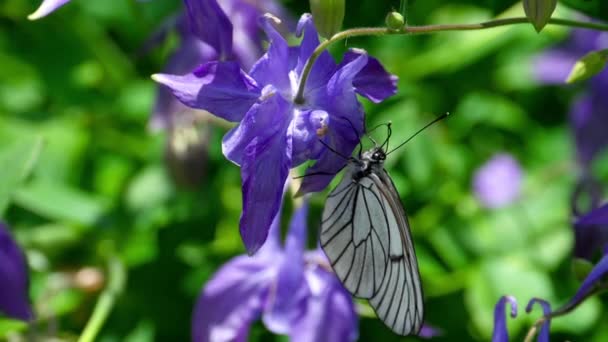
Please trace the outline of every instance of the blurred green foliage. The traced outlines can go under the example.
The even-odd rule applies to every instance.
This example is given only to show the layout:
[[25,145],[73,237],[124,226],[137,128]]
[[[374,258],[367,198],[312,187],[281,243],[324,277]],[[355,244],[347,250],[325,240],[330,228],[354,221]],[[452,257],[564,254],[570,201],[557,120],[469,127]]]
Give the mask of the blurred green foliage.
[[[156,89],[148,75],[161,70],[174,42],[170,41],[147,54],[141,54],[144,43],[168,17],[180,10],[180,1],[75,1],[49,17],[32,23],[25,19],[40,1],[4,0],[0,8],[0,211],[26,250],[31,268],[31,295],[37,315],[34,334],[72,340],[81,333],[108,278],[107,261],[118,257],[126,269],[128,281],[100,334],[99,341],[185,341],[190,337],[190,316],[196,297],[206,280],[229,258],[244,251],[238,231],[240,208],[240,170],[222,157],[220,141],[226,128],[216,127],[211,131],[205,178],[198,188],[182,189],[175,186],[163,162],[167,134],[148,131],[148,119]],[[533,57],[543,49],[566,37],[568,30],[549,26],[539,36],[529,24],[484,31],[413,37],[358,38],[331,47],[336,57],[348,47],[362,47],[380,59],[389,71],[399,76],[399,94],[378,106],[365,102],[369,125],[392,121],[395,128],[392,141],[399,142],[440,113],[450,112],[454,115],[416,138],[386,161],[410,218],[426,295],[428,322],[443,329],[445,341],[489,340],[492,330],[494,305],[501,294],[513,294],[522,304],[532,297],[544,297],[556,306],[565,302],[578,286],[570,268],[571,232],[569,199],[577,173],[567,113],[578,87],[541,87],[532,79]],[[493,211],[482,208],[471,194],[471,178],[475,169],[497,152],[513,153],[525,169],[524,195],[515,205]],[[515,1],[427,0],[410,4],[409,24],[471,22],[524,12]],[[607,334],[605,304],[596,297],[569,316],[555,320],[551,329],[558,340],[605,341]],[[387,11],[400,5],[397,1],[363,1],[346,7],[345,27],[382,25]],[[360,340],[398,340],[377,319],[361,318]],[[310,237],[316,236],[324,194],[314,195],[310,221]],[[539,313],[534,312],[509,323],[513,336],[520,336]],[[78,276],[84,268],[96,270],[102,277],[93,287],[80,284]],[[0,318],[0,339],[26,327],[18,322]],[[253,326],[251,340],[286,340],[267,333],[260,324]],[[296,16],[308,10],[306,2],[284,2]],[[604,182],[608,181],[608,161],[605,157],[598,169]],[[572,15],[560,6],[558,16]]]

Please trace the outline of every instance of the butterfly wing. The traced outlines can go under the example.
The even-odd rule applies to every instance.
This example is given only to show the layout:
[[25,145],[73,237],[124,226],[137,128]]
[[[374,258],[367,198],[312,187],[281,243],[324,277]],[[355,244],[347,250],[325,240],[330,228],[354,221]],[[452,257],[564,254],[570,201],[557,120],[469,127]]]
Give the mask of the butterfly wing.
[[401,335],[418,334],[423,322],[424,306],[422,288],[414,246],[410,234],[409,224],[397,191],[390,177],[386,171],[382,170],[380,174],[370,174],[382,194],[383,206],[386,210],[389,230],[389,236],[397,238],[391,238],[391,243],[389,247],[389,261],[383,283],[380,290],[370,299],[370,303],[381,320],[394,331]]
[[423,310],[422,295],[417,263],[406,217],[395,188],[387,173],[383,170],[380,174],[374,173],[355,181],[353,169],[349,169],[340,183],[330,194],[325,205],[320,239],[321,245],[332,265],[335,272],[344,285],[354,296],[369,299],[379,318],[396,333],[403,335],[418,332],[422,323]]

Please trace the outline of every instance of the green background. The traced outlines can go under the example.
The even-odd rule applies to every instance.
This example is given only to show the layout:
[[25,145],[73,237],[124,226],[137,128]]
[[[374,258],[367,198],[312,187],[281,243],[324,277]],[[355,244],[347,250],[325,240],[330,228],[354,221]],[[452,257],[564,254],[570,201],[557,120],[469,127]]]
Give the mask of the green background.
[[[75,0],[47,18],[32,23],[24,19],[40,2],[25,0],[5,0],[0,3],[0,214],[11,226],[15,236],[27,253],[31,271],[31,297],[38,317],[30,335],[75,340],[90,317],[101,290],[74,285],[74,274],[89,266],[108,278],[107,265],[121,264],[116,304],[99,336],[98,341],[189,341],[191,311],[201,287],[224,262],[244,251],[238,229],[240,207],[240,170],[221,155],[221,138],[227,127],[211,126],[200,131],[209,141],[208,153],[199,153],[206,167],[198,185],[185,188],[176,186],[166,167],[167,134],[150,132],[147,124],[157,87],[148,76],[160,71],[179,40],[173,35],[146,54],[141,47],[165,20],[180,10],[181,1]],[[337,59],[347,47],[365,48],[399,78],[399,93],[378,106],[365,101],[368,127],[392,120],[394,142],[403,140],[427,122],[446,111],[454,115],[417,137],[386,162],[410,218],[426,295],[427,321],[445,332],[437,341],[488,341],[492,333],[494,304],[502,294],[513,294],[520,302],[520,316],[508,324],[513,338],[520,341],[527,327],[541,314],[538,308],[527,316],[523,309],[530,297],[543,297],[556,306],[564,304],[580,284],[571,271],[570,255],[573,241],[569,200],[578,173],[567,115],[569,107],[584,85],[552,87],[538,85],[532,77],[533,57],[568,36],[568,30],[550,25],[539,36],[529,24],[486,31],[445,33],[422,37],[357,38],[331,47]],[[483,209],[470,192],[474,170],[498,152],[512,153],[524,167],[522,198],[499,211]],[[478,22],[498,15],[519,16],[523,12],[514,1],[453,1],[425,0],[410,4],[409,24]],[[607,313],[600,298],[592,298],[572,315],[554,320],[552,330],[555,340],[608,341]],[[397,1],[361,0],[355,5],[348,0],[344,28],[382,25],[387,11],[400,5]],[[360,319],[360,340],[400,340],[372,316]],[[313,248],[325,193],[313,195],[309,231]],[[0,338],[25,332],[24,324],[0,318]],[[273,336],[258,321],[251,330],[251,340],[285,341],[287,337]],[[307,1],[284,1],[296,18],[308,9]],[[600,179],[608,182],[608,157],[593,166]],[[564,5],[559,5],[559,17],[573,17]],[[288,201],[282,221],[288,221],[292,205]]]

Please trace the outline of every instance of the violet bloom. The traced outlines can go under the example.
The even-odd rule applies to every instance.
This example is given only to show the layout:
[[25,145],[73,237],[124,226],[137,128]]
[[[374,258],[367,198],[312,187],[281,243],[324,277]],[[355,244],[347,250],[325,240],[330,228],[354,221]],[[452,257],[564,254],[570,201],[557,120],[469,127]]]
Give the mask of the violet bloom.
[[28,18],[30,20],[34,20],[39,19],[46,16],[60,7],[64,5],[71,0],[43,0],[41,4],[36,11],[29,15]]
[[507,329],[507,325],[505,312],[507,303],[511,305],[510,316],[514,319],[517,315],[517,302],[515,298],[511,296],[504,296],[500,298],[495,307],[494,318],[494,329],[492,338],[492,342],[508,342],[509,338]]
[[480,203],[487,208],[497,208],[505,206],[516,200],[519,196],[521,191],[522,175],[522,171],[518,162],[510,154],[498,154],[493,157],[477,170],[474,176],[473,185],[474,194]]
[[[511,306],[510,315],[511,318],[516,318],[518,311],[518,305],[516,299],[511,296],[502,296],[495,305],[494,320],[494,328],[492,338],[492,342],[509,342],[509,336],[507,328],[506,309],[508,303]],[[550,306],[546,301],[536,298],[531,299],[526,307],[526,312],[530,313],[534,304],[540,304],[543,308],[544,315],[548,315],[550,312]],[[549,342],[550,320],[548,320],[542,324],[541,329],[538,335],[537,342]]]
[[190,107],[206,110],[226,120],[241,123],[223,138],[223,153],[228,159],[241,166],[243,199],[243,211],[240,223],[241,236],[249,253],[255,253],[264,243],[271,223],[277,215],[282,200],[282,191],[290,169],[310,160],[318,160],[308,171],[319,176],[305,178],[301,192],[319,191],[327,186],[335,174],[345,165],[346,161],[326,146],[345,156],[350,156],[364,130],[364,112],[355,94],[362,95],[377,103],[396,92],[396,77],[387,73],[377,60],[370,57],[362,50],[351,50],[346,54],[342,63],[337,66],[328,52],[323,52],[314,65],[305,87],[303,103],[295,103],[293,99],[297,90],[304,65],[320,42],[310,14],[304,14],[298,23],[297,34],[304,37],[300,46],[289,47],[286,41],[273,27],[271,18],[267,16],[260,22],[271,42],[267,53],[257,61],[249,73],[242,70],[238,63],[230,61],[204,63],[192,73],[184,76],[161,74],[152,76],[156,81],[169,87],[180,101]]
[[574,257],[585,259],[591,262],[595,261],[594,256],[602,252],[604,248],[608,247],[608,203],[576,219],[574,226],[575,236]]
[[[229,59],[235,61],[244,69],[248,70],[263,53],[261,31],[257,23],[260,16],[267,12],[282,16],[286,11],[272,0],[259,0],[255,1],[239,0],[226,0],[218,2],[214,0],[184,0],[187,11],[174,20],[174,25],[181,39],[180,45],[170,58],[163,72],[170,74],[185,74],[190,72],[202,63],[223,59]],[[164,87],[160,87],[158,93],[150,124],[153,129],[166,129],[186,124],[193,120],[193,111],[189,108],[177,101],[170,91]],[[170,30],[164,27],[161,33],[165,33]]]
[[16,319],[25,320],[29,320],[33,318],[32,311],[30,307],[28,294],[29,288],[29,283],[27,263],[22,251],[9,234],[7,226],[0,222],[0,313]]
[[[595,157],[608,146],[608,134],[604,134],[608,125],[608,98],[605,93],[608,88],[608,67],[604,70],[589,81],[586,90],[572,106],[569,114],[575,137],[578,158],[583,167],[588,167]],[[535,63],[535,75],[542,82],[550,84],[563,84],[576,61],[589,52],[608,48],[608,33],[589,30],[573,30],[570,39],[556,48],[550,50],[538,57]]]
[[[591,261],[591,256],[597,251],[601,251],[603,256],[587,276],[573,297],[565,305],[552,312],[549,302],[534,297],[527,305],[526,312],[530,312],[533,305],[537,303],[542,306],[545,319],[538,336],[538,341],[549,342],[549,333],[551,318],[570,312],[591,296],[602,290],[608,289],[608,204],[594,210],[582,217],[575,223],[576,235],[575,255]],[[506,330],[505,301],[511,302],[513,310],[512,317],[516,315],[515,300],[511,297],[502,297],[496,305],[493,342],[499,342],[508,341],[508,335]]]
[[[554,311],[552,311],[549,303],[541,299],[533,298],[528,304],[526,308],[526,312],[530,312],[534,304],[538,303],[543,309],[543,316],[545,320],[541,327],[538,337],[538,342],[549,342],[550,327],[551,319],[558,316],[569,313],[586,299],[602,290],[608,289],[608,252],[608,248],[606,248],[602,259],[597,263],[574,295],[565,305]],[[494,321],[494,329],[492,342],[509,342],[509,336],[506,328],[505,305],[505,301],[509,301],[512,306],[511,316],[514,318],[517,313],[515,299],[509,296],[503,296],[496,305]]]
[[236,257],[224,265],[205,286],[198,300],[193,316],[192,328],[193,342],[247,341],[249,328],[253,321],[261,317],[265,326],[274,333],[289,335],[291,341],[354,341],[358,336],[358,320],[350,294],[342,286],[330,269],[324,256],[320,250],[305,252],[307,206],[305,205],[296,211],[292,219],[284,248],[279,245],[279,217],[275,218],[268,240],[255,256],[251,257],[245,255]]

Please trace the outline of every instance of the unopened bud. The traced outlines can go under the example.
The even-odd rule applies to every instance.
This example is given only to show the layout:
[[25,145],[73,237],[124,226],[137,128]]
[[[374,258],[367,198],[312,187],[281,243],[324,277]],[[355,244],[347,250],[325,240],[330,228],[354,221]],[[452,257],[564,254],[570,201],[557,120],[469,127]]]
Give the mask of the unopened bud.
[[331,37],[341,29],[345,13],[345,0],[310,0],[310,6],[315,25],[320,35],[327,38]]
[[573,67],[566,81],[568,83],[572,83],[585,80],[590,78],[601,72],[605,68],[608,63],[608,49],[605,50],[593,51],[587,54],[577,61]]
[[196,189],[201,183],[205,174],[207,162],[207,149],[210,131],[209,127],[205,125],[199,127],[193,125],[187,126],[175,127],[171,129],[165,152],[165,159],[172,178],[176,184],[186,189]]
[[524,9],[526,16],[533,25],[537,32],[540,32],[549,21],[555,9],[557,4],[557,0],[524,0],[523,3]]
[[394,11],[391,11],[386,17],[385,22],[387,27],[391,30],[402,30],[405,24],[405,20],[402,14],[398,12]]

